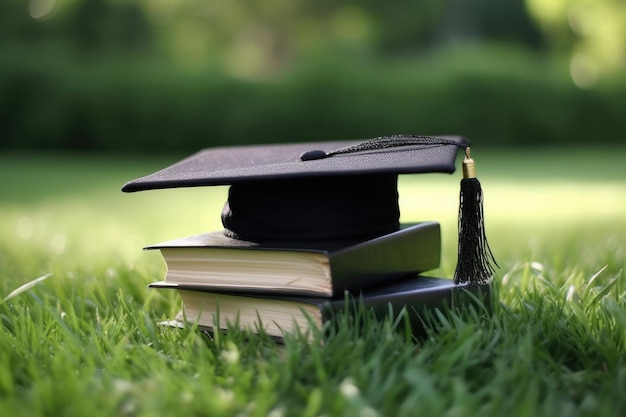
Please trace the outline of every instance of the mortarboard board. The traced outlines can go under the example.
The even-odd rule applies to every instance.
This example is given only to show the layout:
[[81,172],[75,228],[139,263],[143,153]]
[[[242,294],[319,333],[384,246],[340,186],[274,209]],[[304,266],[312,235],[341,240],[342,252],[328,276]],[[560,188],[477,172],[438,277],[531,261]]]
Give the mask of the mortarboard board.
[[473,161],[469,156],[469,142],[464,138],[456,136],[441,137],[419,136],[391,136],[362,141],[348,141],[225,147],[205,149],[167,168],[125,184],[122,190],[126,192],[168,188],[229,185],[228,199],[222,213],[222,223],[229,238],[256,242],[364,239],[376,237],[398,230],[400,213],[398,205],[397,178],[399,174],[439,173],[451,173],[455,171],[455,161],[459,149],[465,149],[459,216],[459,257],[454,279],[456,283],[485,283],[493,274],[493,258],[485,237],[482,208],[482,191],[474,174]]

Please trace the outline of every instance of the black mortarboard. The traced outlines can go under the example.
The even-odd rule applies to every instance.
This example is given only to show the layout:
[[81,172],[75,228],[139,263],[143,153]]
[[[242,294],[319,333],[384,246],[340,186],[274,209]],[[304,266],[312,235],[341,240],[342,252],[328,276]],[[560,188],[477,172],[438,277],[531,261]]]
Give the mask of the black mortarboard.
[[383,235],[398,230],[400,213],[398,205],[397,174],[424,173],[451,173],[455,171],[455,161],[459,149],[466,149],[459,216],[459,257],[455,281],[461,283],[483,283],[494,273],[491,264],[493,259],[485,238],[482,220],[482,193],[473,173],[473,162],[469,157],[469,142],[461,137],[392,136],[363,141],[351,141],[224,147],[203,150],[167,168],[125,184],[122,191],[130,192],[154,189],[224,185],[230,185],[228,198],[221,216],[226,236],[255,242],[365,239]]

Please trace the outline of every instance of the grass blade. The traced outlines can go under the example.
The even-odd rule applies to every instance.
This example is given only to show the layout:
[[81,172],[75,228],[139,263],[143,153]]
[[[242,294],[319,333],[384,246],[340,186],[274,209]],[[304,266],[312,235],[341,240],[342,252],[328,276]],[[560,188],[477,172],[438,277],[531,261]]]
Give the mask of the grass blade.
[[50,274],[45,274],[22,285],[7,295],[4,299],[5,302],[12,298],[13,298],[26,291],[27,291],[46,279],[52,275]]

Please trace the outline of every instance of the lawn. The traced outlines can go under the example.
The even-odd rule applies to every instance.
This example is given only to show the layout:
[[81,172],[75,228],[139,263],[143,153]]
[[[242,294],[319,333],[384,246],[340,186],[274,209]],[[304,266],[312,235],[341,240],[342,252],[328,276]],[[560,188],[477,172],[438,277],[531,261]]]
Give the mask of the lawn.
[[[363,311],[359,323],[342,314],[324,336],[316,333],[314,343],[306,343],[303,335],[289,335],[283,345],[235,330],[211,340],[193,329],[179,330],[158,327],[156,323],[177,313],[180,304],[174,293],[147,290],[146,283],[162,278],[165,268],[158,254],[140,250],[147,244],[220,227],[219,214],[226,195],[224,188],[155,191],[133,194],[120,193],[121,184],[177,160],[180,155],[141,157],[0,154],[0,416],[66,415],[71,416],[231,415],[272,416],[364,415],[369,416],[444,416],[625,415],[626,409],[626,280],[624,276],[626,231],[626,148],[477,150],[473,152],[485,193],[485,215],[489,240],[500,266],[494,289],[499,300],[491,313],[476,308],[460,314],[443,314],[425,337],[416,338],[405,332],[403,321],[373,320]],[[402,176],[400,188],[403,221],[433,219],[442,222],[444,259],[436,274],[450,277],[454,268],[458,176]],[[40,277],[48,277],[16,295],[11,291]]]

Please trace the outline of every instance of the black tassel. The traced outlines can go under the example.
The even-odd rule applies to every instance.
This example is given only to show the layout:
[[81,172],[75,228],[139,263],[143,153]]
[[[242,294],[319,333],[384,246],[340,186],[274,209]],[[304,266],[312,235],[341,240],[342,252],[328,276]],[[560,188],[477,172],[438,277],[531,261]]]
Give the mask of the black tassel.
[[466,155],[463,164],[463,178],[461,184],[458,226],[459,239],[458,244],[458,255],[457,266],[454,276],[454,283],[471,285],[488,283],[495,273],[494,266],[498,267],[487,241],[484,225],[483,202],[483,194],[480,182],[475,176],[474,161],[470,158],[469,146],[465,151]]

